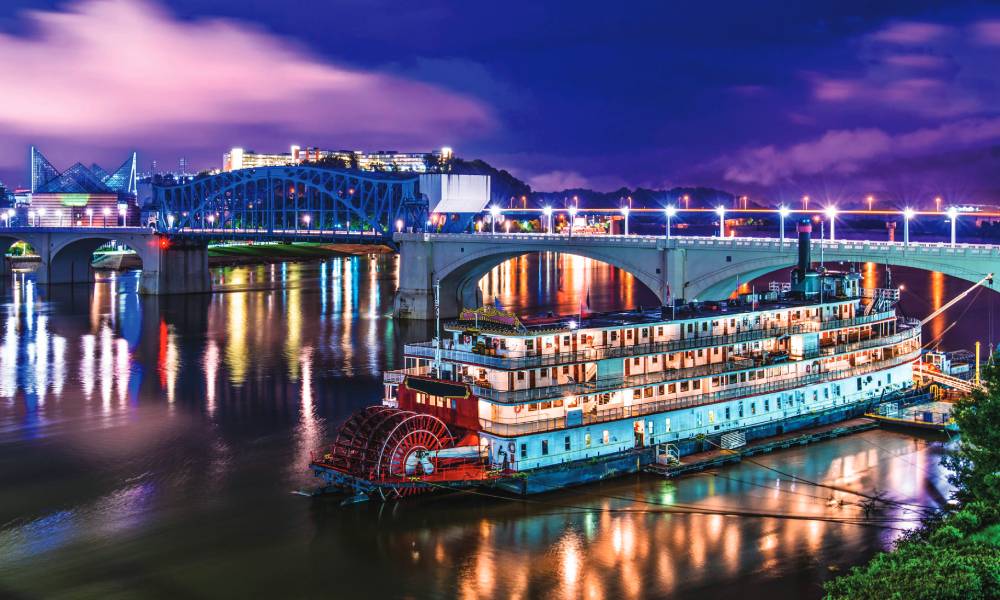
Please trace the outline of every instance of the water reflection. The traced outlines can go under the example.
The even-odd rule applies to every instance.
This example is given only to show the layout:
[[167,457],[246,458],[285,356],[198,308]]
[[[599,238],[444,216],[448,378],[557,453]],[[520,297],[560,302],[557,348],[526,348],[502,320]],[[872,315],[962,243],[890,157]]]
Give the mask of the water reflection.
[[[900,531],[868,528],[840,521],[859,515],[858,497],[848,492],[810,486],[750,464],[672,482],[636,477],[518,502],[473,496],[351,509],[291,496],[287,492],[314,483],[304,470],[310,455],[354,409],[379,401],[382,370],[399,367],[402,343],[429,338],[431,324],[394,321],[388,314],[398,279],[396,257],[344,257],[320,263],[233,267],[212,272],[220,293],[205,296],[141,298],[135,294],[134,274],[105,278],[91,286],[39,288],[21,273],[7,281],[0,311],[0,458],[0,488],[0,595],[47,596],[87,595],[93,582],[109,580],[132,596],[160,583],[131,573],[169,573],[174,596],[202,594],[215,582],[223,595],[309,596],[327,588],[326,572],[340,581],[365,581],[367,595],[398,597],[526,598],[539,596],[605,598],[697,593],[751,597],[773,593],[815,598],[831,564],[843,567],[883,547]],[[888,490],[898,500],[928,505],[943,502],[949,492],[939,467],[940,444],[882,431],[772,456],[764,462],[781,470],[851,491]],[[587,299],[592,310],[655,305],[655,296],[629,275],[585,258],[547,253],[523,256],[493,269],[481,282],[482,295],[519,310],[576,313]],[[915,317],[968,286],[944,278],[935,301],[931,275],[897,270],[893,282],[905,282],[904,308]],[[984,335],[985,317],[941,331],[949,343]],[[912,526],[913,508],[898,507],[886,512],[900,528]],[[866,286],[885,280],[881,267],[864,266]],[[986,315],[982,297],[968,315]]]

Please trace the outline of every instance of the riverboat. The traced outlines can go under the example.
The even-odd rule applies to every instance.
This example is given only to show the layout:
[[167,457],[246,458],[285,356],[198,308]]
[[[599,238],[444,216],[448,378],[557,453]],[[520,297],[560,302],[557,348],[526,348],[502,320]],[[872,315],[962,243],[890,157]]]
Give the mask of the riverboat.
[[331,445],[314,456],[310,467],[327,489],[344,490],[357,499],[390,499],[433,490],[484,487],[520,494],[538,493],[635,472],[665,456],[677,458],[714,447],[737,447],[746,441],[832,423],[864,414],[870,407],[912,387],[912,363],[920,358],[921,323],[898,316],[895,307],[898,291],[863,289],[857,271],[835,272],[813,267],[810,258],[810,227],[799,224],[799,261],[789,283],[772,284],[766,293],[738,295],[727,301],[679,303],[658,309],[529,318],[490,306],[463,310],[458,318],[444,322],[435,340],[405,345],[403,369],[385,372],[383,403],[354,413],[340,429]]

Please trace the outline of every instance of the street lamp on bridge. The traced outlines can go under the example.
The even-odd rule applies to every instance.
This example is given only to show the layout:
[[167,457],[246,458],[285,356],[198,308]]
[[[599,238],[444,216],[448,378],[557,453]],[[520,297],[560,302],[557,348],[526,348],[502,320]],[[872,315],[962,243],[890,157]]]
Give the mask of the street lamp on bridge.
[[568,210],[570,218],[569,229],[569,237],[572,237],[575,225],[575,219],[579,208],[575,205],[571,205]]
[[781,205],[778,210],[780,221],[780,248],[783,249],[785,241],[785,221],[787,217],[791,214],[791,210],[785,205]]
[[915,212],[911,207],[906,207],[903,212],[904,220],[904,246],[909,246],[910,241],[909,231],[909,227],[910,221],[915,217]]
[[175,218],[173,214],[168,214],[167,217],[167,221],[168,229],[173,229],[175,220]]
[[953,206],[948,208],[947,214],[951,223],[951,245],[953,248],[956,244],[956,231],[957,219],[959,215],[959,210]]
[[310,229],[311,215],[307,214],[303,216],[303,220],[306,227],[307,233]]
[[38,217],[36,221],[36,226],[40,226],[45,216],[47,211],[46,208],[42,207],[38,209],[37,214]]
[[873,209],[873,204],[875,199],[873,195],[868,195],[866,199],[868,206],[868,210],[870,213]]
[[831,225],[830,241],[835,241],[835,227],[836,217],[838,212],[836,207],[832,205],[825,207],[824,212]]
[[726,211],[725,206],[721,205],[716,208],[715,212],[719,216],[720,234],[719,232],[720,238],[725,238],[725,217]]
[[89,227],[93,227],[93,209],[88,207],[85,212],[88,218],[89,223],[88,225]]
[[108,207],[104,207],[102,210],[103,221],[103,225],[106,229],[107,225],[107,219],[110,214],[110,210]]
[[59,227],[62,227],[63,223],[63,213],[62,209],[58,209],[56,210],[56,214],[58,221]]
[[553,210],[551,206],[545,206],[543,209],[543,215],[544,213],[546,223],[545,228],[546,233],[551,234],[552,232],[552,218]]
[[672,205],[668,205],[664,210],[666,218],[666,239],[669,240],[671,239],[671,219],[675,216],[677,212],[676,208]]
[[807,195],[803,195],[802,200],[803,206],[803,210],[808,210],[809,200],[810,202],[810,197]]
[[499,206],[495,205],[490,207],[491,225],[491,233],[496,234],[495,227],[496,223],[501,214],[501,210]]
[[630,208],[627,206],[623,206],[621,209],[621,213],[623,214],[624,220],[624,233],[627,237],[629,234],[629,218]]

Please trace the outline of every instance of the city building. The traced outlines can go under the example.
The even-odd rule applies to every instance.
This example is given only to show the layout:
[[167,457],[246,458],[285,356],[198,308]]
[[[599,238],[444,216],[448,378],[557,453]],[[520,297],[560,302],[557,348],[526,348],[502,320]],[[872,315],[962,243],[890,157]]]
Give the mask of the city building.
[[453,150],[448,147],[428,152],[403,152],[384,150],[373,152],[366,152],[355,150],[327,150],[311,147],[302,148],[294,144],[287,153],[260,153],[236,147],[224,154],[222,170],[226,172],[238,169],[296,165],[313,162],[322,162],[341,163],[343,167],[372,171],[410,172],[421,173],[432,170],[436,166],[446,165],[453,157]]
[[33,145],[30,150],[30,188],[18,197],[16,217],[21,224],[43,227],[139,225],[139,211],[137,203],[137,188],[136,155],[132,154],[117,170],[110,172],[95,164],[88,167],[79,162],[61,172],[54,167]]

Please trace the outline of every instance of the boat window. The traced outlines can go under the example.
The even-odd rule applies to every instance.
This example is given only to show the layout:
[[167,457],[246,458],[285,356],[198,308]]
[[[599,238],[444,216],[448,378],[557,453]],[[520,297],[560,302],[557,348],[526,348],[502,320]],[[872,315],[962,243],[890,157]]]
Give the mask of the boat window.
[[591,435],[588,431],[585,435],[585,447],[589,448],[591,445]]
[[633,390],[633,400],[637,400],[641,399],[641,390],[637,388]]
[[570,436],[566,435],[564,439],[564,449],[567,451],[571,450],[571,440]]
[[521,443],[520,446],[520,457],[523,458],[527,458],[527,444],[525,443]]
[[541,451],[542,455],[548,455],[548,440],[542,440],[541,443]]
[[607,430],[603,430],[602,435],[602,443],[604,444],[608,444],[610,440],[609,431]]
[[671,429],[671,422],[670,418],[666,418],[665,421],[665,431],[670,433]]

